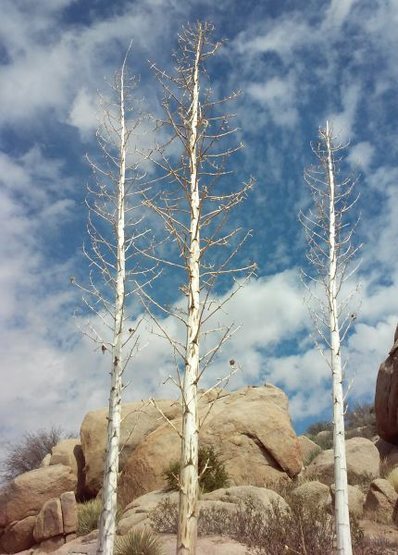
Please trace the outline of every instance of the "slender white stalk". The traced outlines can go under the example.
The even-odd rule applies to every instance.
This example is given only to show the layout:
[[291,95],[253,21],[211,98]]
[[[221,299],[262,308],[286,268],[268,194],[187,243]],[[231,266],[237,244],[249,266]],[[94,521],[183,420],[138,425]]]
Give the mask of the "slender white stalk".
[[[164,96],[162,106],[166,117],[160,123],[170,135],[165,145],[157,145],[150,158],[159,170],[158,182],[161,186],[167,179],[167,186],[160,187],[153,198],[147,197],[146,204],[160,217],[171,241],[168,251],[158,249],[152,258],[160,263],[165,270],[173,268],[173,281],[180,280],[179,289],[187,298],[186,308],[180,305],[164,306],[152,296],[152,291],[142,292],[143,301],[159,332],[171,345],[176,361],[176,378],[172,380],[180,390],[182,417],[179,489],[179,516],[176,551],[178,555],[194,555],[196,551],[199,483],[198,468],[198,438],[200,426],[198,415],[198,383],[207,367],[212,363],[216,354],[238,326],[232,325],[210,325],[209,321],[243,285],[238,279],[253,273],[254,265],[234,265],[240,247],[250,235],[239,228],[230,228],[228,220],[229,212],[243,201],[253,181],[235,187],[232,178],[225,187],[219,184],[223,177],[232,173],[226,170],[228,158],[241,147],[232,142],[228,114],[220,115],[220,105],[236,95],[220,100],[211,99],[211,89],[202,82],[208,78],[204,62],[217,51],[220,45],[212,41],[213,25],[199,22],[195,25],[184,28],[178,37],[178,48],[175,58],[175,70],[172,76],[152,65],[163,88]],[[172,317],[187,329],[184,346],[172,335],[158,316],[162,313]],[[236,285],[228,297],[220,301],[214,293],[218,278],[226,277]],[[200,352],[202,339],[206,346],[204,353]]]
[[326,129],[325,136],[327,156],[327,165],[329,192],[329,281],[328,288],[330,315],[330,347],[333,397],[333,434],[334,456],[335,498],[335,515],[337,546],[337,553],[344,555],[352,555],[351,535],[348,502],[348,489],[345,441],[343,381],[341,357],[341,345],[339,325],[337,295],[337,264],[335,194],[335,183],[334,166],[330,132],[328,122],[326,122]]
[[198,25],[197,46],[193,71],[193,88],[189,135],[190,181],[190,205],[191,209],[190,226],[190,246],[188,260],[188,316],[185,369],[183,381],[182,398],[182,428],[179,507],[179,518],[177,538],[177,555],[192,555],[196,554],[197,523],[198,511],[197,507],[198,493],[198,424],[197,383],[199,372],[199,342],[200,320],[200,271],[199,267],[200,257],[200,199],[199,195],[197,147],[199,98],[199,63],[202,47],[202,27]]
[[111,384],[108,413],[107,440],[106,457],[102,493],[102,509],[99,527],[99,540],[97,554],[110,555],[113,551],[116,528],[117,496],[117,481],[119,469],[119,455],[121,411],[122,377],[124,363],[123,358],[123,326],[124,320],[126,272],[125,261],[126,257],[125,248],[125,190],[126,172],[127,134],[125,116],[124,81],[125,61],[122,67],[120,78],[120,144],[119,177],[116,194],[117,205],[116,226],[116,262],[114,320],[114,327],[112,352]]
[[[304,176],[310,188],[315,208],[300,216],[308,242],[307,258],[312,267],[313,276],[310,271],[302,272],[309,295],[309,311],[320,339],[315,339],[319,350],[330,367],[332,375],[334,469],[335,485],[335,517],[337,553],[344,555],[352,555],[352,548],[348,501],[348,489],[345,441],[343,379],[343,368],[341,354],[341,345],[353,321],[352,314],[348,309],[353,296],[353,291],[341,299],[344,282],[357,270],[358,265],[351,266],[359,248],[352,245],[352,238],[356,223],[345,221],[346,214],[352,207],[358,198],[350,200],[354,184],[349,178],[338,182],[336,168],[339,161],[335,154],[345,147],[335,143],[327,121],[326,128],[320,131],[320,142],[312,148],[320,163],[318,167],[307,169]],[[319,294],[320,289],[325,295]]]

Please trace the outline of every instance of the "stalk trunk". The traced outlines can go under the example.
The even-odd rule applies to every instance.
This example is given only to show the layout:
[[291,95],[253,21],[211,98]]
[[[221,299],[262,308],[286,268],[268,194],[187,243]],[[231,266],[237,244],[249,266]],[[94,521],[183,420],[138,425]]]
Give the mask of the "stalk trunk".
[[111,388],[109,400],[107,435],[107,445],[102,494],[102,509],[99,527],[99,541],[97,554],[108,555],[113,554],[116,525],[117,501],[117,483],[119,467],[119,455],[121,412],[122,377],[123,369],[123,335],[126,271],[125,267],[125,188],[127,136],[125,120],[124,93],[124,63],[123,65],[120,80],[120,156],[119,179],[117,186],[117,211],[116,234],[117,247],[116,274],[116,286],[111,378]]
[[192,100],[190,118],[190,136],[189,145],[190,167],[190,208],[191,212],[190,231],[190,249],[188,261],[188,321],[186,347],[186,356],[182,395],[182,427],[179,514],[177,541],[177,555],[192,555],[196,553],[197,530],[198,468],[198,424],[197,401],[197,381],[199,370],[199,339],[200,317],[200,199],[199,194],[197,148],[199,105],[199,63],[203,39],[201,26],[198,26],[198,39],[193,76]]
[[335,198],[335,189],[334,168],[329,127],[327,121],[326,129],[327,163],[330,205],[329,210],[329,283],[328,291],[329,299],[330,322],[331,359],[333,398],[333,423],[334,465],[335,487],[335,517],[337,548],[337,553],[345,555],[352,555],[352,549],[348,502],[348,493],[347,470],[345,446],[344,403],[342,381],[342,369],[340,343],[341,345],[338,317],[337,292],[337,258],[336,235]]

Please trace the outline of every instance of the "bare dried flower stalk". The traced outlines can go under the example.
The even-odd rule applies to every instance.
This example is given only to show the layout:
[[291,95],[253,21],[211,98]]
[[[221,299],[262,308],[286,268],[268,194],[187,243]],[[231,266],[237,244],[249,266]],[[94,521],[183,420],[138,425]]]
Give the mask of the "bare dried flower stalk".
[[[222,345],[229,339],[236,329],[234,325],[224,326],[218,323],[213,327],[208,326],[210,321],[242,286],[245,278],[255,270],[252,264],[234,267],[231,263],[249,234],[238,228],[228,226],[228,213],[246,197],[254,182],[250,181],[236,190],[227,189],[221,177],[231,175],[226,166],[228,158],[242,146],[231,143],[231,137],[236,129],[229,127],[229,115],[220,113],[223,103],[234,98],[235,94],[222,100],[212,100],[211,90],[203,87],[206,76],[205,61],[216,53],[220,45],[211,40],[213,26],[206,23],[199,23],[195,26],[186,28],[180,33],[175,72],[172,76],[153,66],[164,92],[163,105],[165,117],[160,126],[170,137],[166,145],[158,146],[150,157],[161,171],[163,185],[156,196],[147,199],[147,205],[155,211],[163,221],[177,252],[167,258],[159,255],[154,259],[185,275],[180,289],[187,297],[186,310],[176,307],[166,307],[155,301],[148,293],[142,297],[160,332],[171,344],[176,358],[183,362],[180,368],[177,361],[177,377],[173,380],[180,388],[182,412],[179,519],[177,543],[177,553],[194,555],[196,547],[198,508],[198,437],[200,425],[198,414],[198,382]],[[156,315],[158,311],[176,317],[186,328],[185,344],[171,335]],[[217,299],[214,289],[219,277],[228,277],[235,286],[228,298]],[[228,376],[221,377],[211,389],[223,384],[237,367],[234,363],[228,371]],[[210,336],[217,337],[211,344]],[[202,343],[206,350],[200,351]]]
[[[319,161],[319,167],[306,170],[305,177],[311,191],[315,209],[310,209],[307,214],[300,214],[300,219],[305,230],[309,246],[307,257],[313,269],[313,274],[303,273],[310,296],[316,302],[308,305],[320,340],[316,341],[322,354],[329,364],[332,374],[334,468],[336,492],[335,499],[335,516],[337,547],[337,552],[346,555],[352,555],[351,535],[348,505],[348,490],[345,442],[343,380],[343,367],[341,357],[341,344],[356,316],[348,310],[354,292],[344,296],[343,290],[344,282],[358,269],[353,260],[359,248],[353,245],[352,238],[357,222],[350,224],[346,215],[359,198],[352,195],[355,182],[349,179],[338,182],[338,160],[336,156],[345,146],[336,143],[327,121],[326,128],[320,131],[320,140],[313,150]],[[318,287],[327,295],[318,296]],[[330,355],[329,360],[325,354],[325,346]]]

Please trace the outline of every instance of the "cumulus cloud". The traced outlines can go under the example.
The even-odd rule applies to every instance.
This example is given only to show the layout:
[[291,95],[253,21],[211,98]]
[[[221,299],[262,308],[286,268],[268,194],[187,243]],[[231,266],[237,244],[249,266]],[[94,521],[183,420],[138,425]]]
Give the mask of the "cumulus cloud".
[[348,155],[347,160],[354,166],[363,170],[366,170],[370,166],[375,153],[375,148],[369,141],[363,141],[356,144],[350,146]]
[[294,82],[291,75],[284,79],[277,77],[272,78],[264,83],[252,83],[248,85],[247,90],[248,94],[261,105],[262,109],[267,109],[269,116],[276,124],[292,127],[296,124],[298,117],[298,113],[295,106],[296,102]]
[[83,140],[88,136],[89,138],[98,125],[98,107],[95,95],[90,95],[85,88],[81,88],[78,92],[72,104],[67,122],[78,128]]

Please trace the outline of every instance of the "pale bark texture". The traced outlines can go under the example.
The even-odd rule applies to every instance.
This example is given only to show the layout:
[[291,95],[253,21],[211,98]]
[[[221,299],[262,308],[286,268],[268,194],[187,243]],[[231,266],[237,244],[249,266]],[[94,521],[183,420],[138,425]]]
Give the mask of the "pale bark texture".
[[[349,178],[337,183],[336,155],[343,147],[334,143],[332,132],[327,121],[325,129],[320,131],[320,141],[313,149],[320,162],[319,167],[307,170],[305,176],[313,197],[314,209],[310,209],[308,214],[300,214],[301,221],[305,229],[309,247],[307,257],[312,266],[313,273],[303,272],[313,303],[308,305],[319,337],[317,344],[330,367],[332,375],[334,471],[336,492],[335,503],[336,546],[338,554],[351,555],[352,549],[348,501],[348,490],[345,442],[343,379],[343,368],[341,352],[341,345],[356,315],[348,310],[352,295],[352,291],[341,300],[343,283],[357,270],[353,260],[359,248],[352,245],[352,235],[357,222],[351,223],[346,217],[358,198],[351,199],[354,184]],[[324,290],[326,300],[318,295],[318,289]]]
[[[210,87],[206,86],[207,75],[205,61],[217,52],[220,44],[212,42],[213,25],[200,22],[181,31],[176,56],[175,71],[172,76],[152,65],[164,91],[163,107],[165,116],[159,124],[169,136],[169,140],[152,153],[151,160],[158,166],[160,174],[159,192],[146,200],[148,205],[163,221],[171,242],[169,246],[170,256],[166,259],[159,253],[154,259],[172,270],[174,280],[181,279],[180,289],[186,297],[186,310],[172,306],[161,306],[149,293],[143,296],[143,300],[159,331],[171,344],[176,361],[176,376],[170,378],[181,391],[182,428],[176,431],[181,436],[181,448],[179,490],[179,518],[177,538],[177,555],[193,555],[196,551],[199,483],[198,478],[198,442],[200,426],[198,415],[198,382],[222,346],[235,331],[235,325],[208,324],[213,316],[219,312],[228,299],[219,300],[213,293],[218,278],[227,277],[236,285],[231,296],[237,292],[254,268],[252,264],[239,266],[233,264],[239,248],[249,235],[238,228],[226,226],[228,213],[243,200],[252,185],[252,181],[234,188],[234,184],[226,165],[228,158],[242,146],[233,143],[234,128],[229,127],[229,116],[220,112],[224,102],[234,98],[234,94],[227,98],[212,100]],[[171,335],[156,314],[159,310],[168,316],[172,316],[184,325],[186,332],[185,342]],[[222,385],[237,365],[231,364],[223,377],[209,389]],[[228,175],[230,180],[227,186],[222,178]]]
[[125,265],[126,260],[125,243],[125,191],[126,169],[127,143],[128,137],[126,129],[124,91],[124,76],[125,64],[123,64],[120,77],[120,155],[119,159],[120,173],[116,191],[117,206],[115,227],[116,249],[116,269],[115,290],[114,329],[112,347],[112,357],[111,384],[109,400],[106,455],[102,493],[102,509],[99,526],[99,543],[97,553],[106,555],[113,553],[114,542],[116,530],[117,496],[117,481],[119,469],[119,456],[123,361],[123,330],[124,320],[126,272]]
[[143,192],[144,186],[140,184],[144,176],[135,160],[134,143],[137,139],[137,131],[141,121],[137,104],[132,95],[135,87],[134,78],[128,76],[126,64],[129,48],[120,71],[116,76],[111,92],[111,97],[108,101],[101,97],[102,113],[102,123],[97,132],[98,143],[102,157],[101,162],[88,159],[94,175],[93,184],[88,186],[87,204],[89,211],[87,228],[90,242],[89,247],[82,247],[90,265],[89,282],[87,286],[77,284],[84,294],[83,300],[87,308],[94,313],[95,320],[86,326],[84,333],[97,343],[99,352],[109,357],[111,378],[107,424],[107,436],[102,493],[102,509],[99,524],[98,554],[109,555],[113,553],[116,529],[117,493],[119,466],[121,411],[124,372],[130,360],[139,349],[137,330],[140,323],[139,318],[133,325],[126,314],[126,301],[129,295],[137,294],[140,288],[140,282],[150,282],[153,269],[141,263],[145,240],[148,231],[143,228]]
[[197,382],[199,374],[199,342],[200,320],[200,204],[198,175],[197,143],[198,135],[199,91],[199,63],[203,40],[201,27],[199,27],[193,72],[192,108],[189,126],[190,194],[191,217],[190,222],[190,248],[187,260],[189,276],[188,285],[188,301],[187,310],[188,314],[185,369],[183,378],[182,397],[182,430],[180,462],[181,466],[180,477],[179,517],[177,541],[177,553],[182,554],[196,553],[197,527],[198,509],[197,505],[199,484],[198,479],[198,430]]

